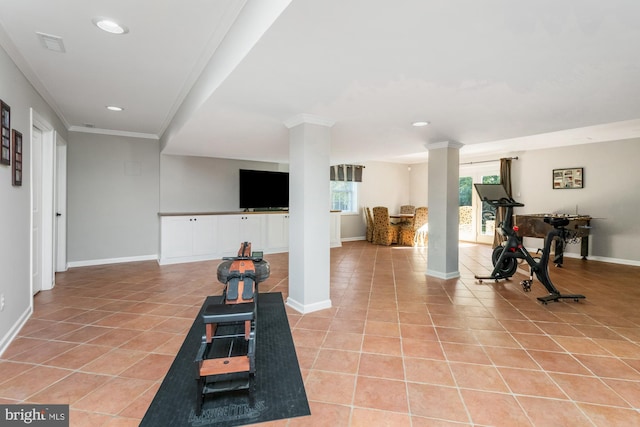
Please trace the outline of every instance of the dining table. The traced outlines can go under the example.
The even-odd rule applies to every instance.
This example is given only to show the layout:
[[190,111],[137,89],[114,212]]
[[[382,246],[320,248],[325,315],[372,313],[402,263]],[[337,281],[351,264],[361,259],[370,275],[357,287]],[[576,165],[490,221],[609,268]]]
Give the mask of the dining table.
[[401,224],[409,222],[410,219],[414,218],[414,214],[397,213],[397,214],[389,214],[390,222],[393,224]]

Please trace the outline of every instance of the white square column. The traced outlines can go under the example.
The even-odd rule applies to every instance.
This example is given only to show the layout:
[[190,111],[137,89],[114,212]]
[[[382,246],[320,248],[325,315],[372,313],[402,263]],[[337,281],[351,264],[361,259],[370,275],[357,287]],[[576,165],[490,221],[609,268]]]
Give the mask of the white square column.
[[429,235],[427,255],[427,275],[443,279],[448,279],[460,277],[459,268],[459,150],[463,145],[456,142],[439,142],[425,145],[429,152],[428,167],[428,196],[429,218]]
[[335,122],[320,117],[302,114],[284,122],[290,133],[289,160],[289,292],[286,304],[303,314],[331,307],[330,290],[330,190],[329,180],[331,128]]

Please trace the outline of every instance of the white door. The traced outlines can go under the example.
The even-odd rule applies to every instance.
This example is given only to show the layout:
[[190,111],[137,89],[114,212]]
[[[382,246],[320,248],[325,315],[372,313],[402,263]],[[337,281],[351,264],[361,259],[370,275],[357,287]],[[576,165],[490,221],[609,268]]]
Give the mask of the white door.
[[31,147],[31,172],[32,236],[31,260],[32,266],[32,290],[33,294],[43,290],[53,289],[54,283],[54,224],[55,140],[53,128],[39,115],[32,108],[31,113],[32,126]]
[[55,177],[56,181],[55,186],[55,215],[56,215],[54,228],[55,248],[55,272],[62,272],[67,270],[66,247],[66,230],[67,226],[66,213],[66,171],[67,149],[66,142],[58,136],[56,138],[56,164]]
[[42,236],[41,232],[42,216],[41,206],[42,202],[42,131],[38,128],[34,126],[32,129],[31,148],[31,167],[32,221],[32,293],[35,294],[42,290]]

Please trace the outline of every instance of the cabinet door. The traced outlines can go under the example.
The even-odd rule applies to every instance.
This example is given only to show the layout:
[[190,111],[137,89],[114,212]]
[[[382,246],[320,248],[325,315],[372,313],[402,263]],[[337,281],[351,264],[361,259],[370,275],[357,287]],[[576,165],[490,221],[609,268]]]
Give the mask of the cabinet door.
[[287,214],[282,215],[278,214],[267,215],[266,221],[267,227],[266,248],[271,252],[279,252],[288,250],[289,240],[289,215]]
[[243,240],[242,236],[240,234],[240,224],[244,215],[221,215],[218,219],[218,248],[222,256],[235,256]]
[[252,250],[260,251],[264,251],[264,239],[263,234],[265,230],[264,220],[267,215],[259,214],[255,214],[251,215],[243,215],[240,224],[240,235],[241,237],[238,244],[245,241],[250,242],[252,246]]
[[342,247],[341,240],[341,212],[332,212],[330,215],[330,247]]
[[172,258],[190,256],[192,253],[192,224],[189,217],[179,217],[163,217],[161,221],[162,228],[161,231],[161,254],[162,258]]
[[191,218],[193,241],[192,251],[194,256],[205,255],[214,255],[217,251],[217,217],[213,216],[196,216]]

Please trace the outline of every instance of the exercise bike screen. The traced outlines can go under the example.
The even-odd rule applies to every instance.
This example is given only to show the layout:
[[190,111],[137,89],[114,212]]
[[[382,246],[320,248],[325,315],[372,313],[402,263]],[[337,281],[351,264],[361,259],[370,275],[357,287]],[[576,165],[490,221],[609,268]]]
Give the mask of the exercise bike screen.
[[510,198],[502,184],[474,184],[475,188],[482,201],[498,201],[502,199],[510,200]]

